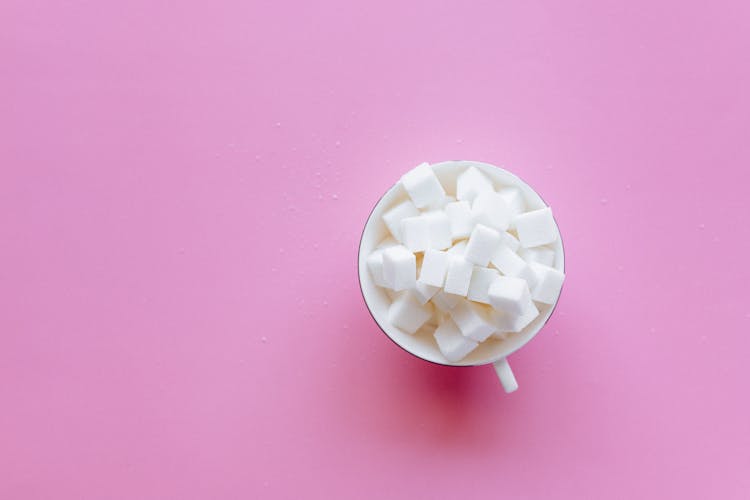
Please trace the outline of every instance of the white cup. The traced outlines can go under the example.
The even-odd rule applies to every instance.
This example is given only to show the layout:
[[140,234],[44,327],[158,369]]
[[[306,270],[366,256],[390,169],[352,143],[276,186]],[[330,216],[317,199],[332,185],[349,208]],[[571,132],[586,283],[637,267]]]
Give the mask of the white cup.
[[[376,323],[389,338],[406,351],[426,361],[451,366],[474,366],[492,364],[506,392],[513,392],[518,386],[506,358],[533,338],[545,324],[554,310],[557,300],[551,305],[538,304],[540,315],[520,332],[510,334],[504,339],[488,339],[463,359],[455,363],[447,361],[440,352],[432,336],[410,335],[391,325],[388,319],[388,309],[391,302],[385,290],[374,284],[366,263],[367,257],[389,233],[382,219],[383,213],[408,197],[402,185],[398,183],[387,191],[374,207],[365,225],[360,243],[358,260],[360,287],[366,304]],[[493,165],[472,161],[447,161],[431,165],[448,193],[455,196],[456,177],[470,165],[478,168],[491,179],[496,186],[514,186],[520,189],[525,199],[527,211],[547,207],[540,195],[514,174]],[[564,272],[564,252],[561,237],[552,246],[555,252],[555,268]]]

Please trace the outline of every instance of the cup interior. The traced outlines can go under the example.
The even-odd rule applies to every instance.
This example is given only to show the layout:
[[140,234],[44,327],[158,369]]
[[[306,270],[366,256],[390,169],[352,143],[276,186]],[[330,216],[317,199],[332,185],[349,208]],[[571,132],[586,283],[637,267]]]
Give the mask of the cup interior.
[[[374,284],[366,263],[367,257],[389,233],[382,219],[383,214],[390,208],[409,197],[399,182],[385,193],[375,206],[366,223],[360,243],[358,263],[360,285],[364,299],[374,319],[384,333],[398,345],[415,356],[435,363],[454,366],[467,366],[489,364],[507,356],[519,349],[535,336],[544,325],[552,313],[557,302],[549,305],[536,304],[540,311],[539,316],[520,332],[511,334],[505,339],[489,339],[462,360],[456,363],[448,362],[440,352],[432,335],[421,333],[410,335],[391,325],[388,319],[388,310],[391,300],[386,291]],[[496,188],[511,186],[519,188],[524,197],[528,210],[544,208],[546,204],[540,196],[527,184],[515,175],[499,167],[477,161],[447,161],[431,165],[448,194],[455,196],[457,176],[471,165],[478,168],[492,180]],[[555,268],[564,272],[564,251],[558,229],[558,237],[555,243],[551,245],[555,252]]]

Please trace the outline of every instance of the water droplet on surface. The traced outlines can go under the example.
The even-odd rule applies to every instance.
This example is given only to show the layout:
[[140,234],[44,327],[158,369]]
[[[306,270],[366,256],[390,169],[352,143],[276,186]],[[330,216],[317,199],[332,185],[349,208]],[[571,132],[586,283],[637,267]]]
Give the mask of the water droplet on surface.
[[284,248],[279,248],[279,253],[283,253],[285,252]]
[[626,190],[630,190],[631,188],[631,184],[626,184],[625,187]]
[[318,194],[317,197],[318,200],[322,200],[323,199],[323,195],[322,194]]
[[337,200],[338,200],[338,194],[335,194],[335,193],[331,195],[332,199]]
[[322,302],[323,306],[327,306],[328,305],[328,301],[327,300],[323,300]]
[[318,249],[319,245],[318,243],[314,243],[313,246],[314,249]]
[[276,122],[274,126],[277,128],[281,127],[281,122]]
[[461,138],[457,139],[456,138],[456,142],[457,144],[461,144],[463,143],[463,139],[459,139]]
[[620,266],[617,266],[617,270],[620,272],[622,272],[624,269],[622,265],[618,265]]
[[258,161],[262,158],[261,157],[260,155],[255,155],[255,160]]
[[277,268],[273,267],[271,269],[272,272],[277,272]]
[[649,330],[650,333],[654,333],[656,332],[656,328],[652,327]]
[[702,230],[703,229],[705,229],[705,225],[704,223],[700,223],[698,226],[698,228]]
[[335,141],[335,147],[339,147],[341,144],[341,142],[339,141]]
[[262,337],[261,338],[262,343],[267,343],[267,339],[268,341],[267,337],[264,336]]
[[606,198],[601,198],[600,200],[600,204],[602,205],[606,205],[608,203],[608,199]]

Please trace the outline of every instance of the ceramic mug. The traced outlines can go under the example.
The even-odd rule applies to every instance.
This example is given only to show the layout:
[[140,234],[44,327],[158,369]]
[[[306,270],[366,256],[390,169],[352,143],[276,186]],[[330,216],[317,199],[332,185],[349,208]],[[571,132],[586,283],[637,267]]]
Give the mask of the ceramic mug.
[[[507,357],[530,341],[543,327],[553,312],[560,296],[551,304],[536,304],[540,312],[539,316],[520,332],[508,334],[505,339],[491,338],[479,344],[477,348],[459,362],[449,362],[444,358],[432,336],[407,334],[388,322],[388,310],[391,300],[385,290],[374,283],[366,262],[367,257],[389,233],[382,219],[383,214],[389,209],[409,197],[401,185],[397,183],[386,192],[374,207],[365,225],[360,242],[358,262],[360,287],[366,304],[373,318],[383,332],[394,342],[409,353],[426,361],[449,366],[474,366],[492,364],[506,392],[513,392],[519,386],[507,361]],[[455,195],[456,179],[460,173],[470,166],[476,167],[492,181],[496,188],[510,186],[517,187],[523,195],[527,210],[541,209],[547,206],[539,194],[517,176],[499,167],[477,161],[447,161],[431,165],[448,195]],[[554,268],[564,272],[564,248],[558,231],[558,239],[550,246],[555,252]]]

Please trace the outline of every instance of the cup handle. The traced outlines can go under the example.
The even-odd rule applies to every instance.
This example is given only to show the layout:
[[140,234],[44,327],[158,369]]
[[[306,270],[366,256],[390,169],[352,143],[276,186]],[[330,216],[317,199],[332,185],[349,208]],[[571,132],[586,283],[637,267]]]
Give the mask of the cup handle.
[[498,377],[506,393],[511,393],[518,389],[518,384],[509,364],[507,358],[503,358],[494,363],[494,367]]

